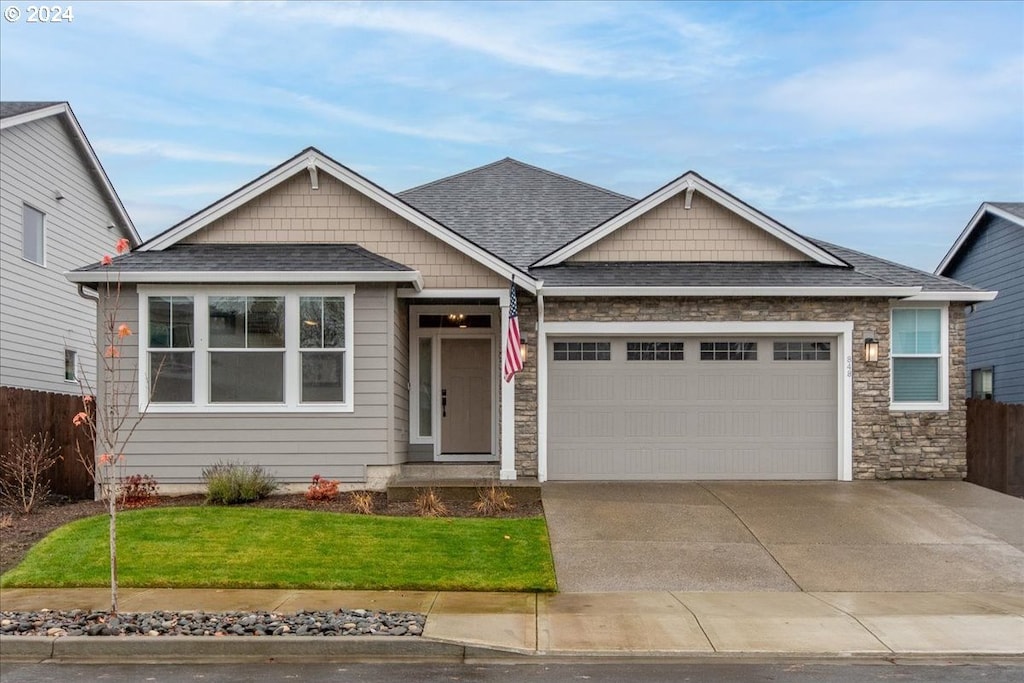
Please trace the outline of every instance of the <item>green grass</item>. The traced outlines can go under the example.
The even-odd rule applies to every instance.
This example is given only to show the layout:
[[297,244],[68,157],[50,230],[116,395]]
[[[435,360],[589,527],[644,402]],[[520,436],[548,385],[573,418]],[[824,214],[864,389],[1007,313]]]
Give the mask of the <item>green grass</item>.
[[[556,586],[546,524],[542,517],[509,519],[380,517],[289,510],[213,507],[143,509],[121,513],[118,518],[119,586],[128,587],[288,588],[386,590],[554,591]],[[21,564],[0,577],[0,587],[96,587],[109,585],[107,536],[108,518],[104,515],[75,521],[56,530],[31,549]]]

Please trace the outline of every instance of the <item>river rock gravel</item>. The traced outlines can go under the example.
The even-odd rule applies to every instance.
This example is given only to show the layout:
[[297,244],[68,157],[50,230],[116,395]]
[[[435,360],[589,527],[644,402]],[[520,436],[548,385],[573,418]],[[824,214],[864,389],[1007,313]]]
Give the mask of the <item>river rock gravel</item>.
[[29,612],[0,611],[0,636],[143,636],[148,637],[179,636],[418,636],[422,634],[426,618],[423,614],[404,612],[383,612],[360,609],[348,610],[340,609],[335,611],[305,611],[287,614],[256,611],[226,612],[183,612],[161,611],[111,615],[105,612],[44,610]]

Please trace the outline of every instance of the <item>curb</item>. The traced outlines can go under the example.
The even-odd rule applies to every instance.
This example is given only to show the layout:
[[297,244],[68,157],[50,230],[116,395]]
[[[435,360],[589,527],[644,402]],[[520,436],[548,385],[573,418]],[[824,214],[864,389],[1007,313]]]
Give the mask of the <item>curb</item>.
[[349,638],[327,638],[318,636],[252,637],[173,636],[152,638],[141,636],[115,637],[74,637],[18,636],[0,638],[0,660],[63,661],[116,661],[183,662],[308,659],[327,660],[353,660],[364,659],[461,661],[468,657],[504,658],[518,655],[485,648],[436,641],[426,638],[376,636]]

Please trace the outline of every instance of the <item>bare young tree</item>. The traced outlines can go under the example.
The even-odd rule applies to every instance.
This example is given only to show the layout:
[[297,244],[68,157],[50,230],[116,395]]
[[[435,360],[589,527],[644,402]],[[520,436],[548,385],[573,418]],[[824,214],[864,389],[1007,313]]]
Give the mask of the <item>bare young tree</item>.
[[[79,446],[78,455],[96,483],[98,496],[106,505],[109,518],[109,538],[111,613],[116,615],[118,607],[117,518],[120,483],[124,469],[126,448],[136,429],[146,415],[146,407],[135,408],[139,367],[137,362],[125,367],[123,357],[134,333],[122,317],[121,280],[112,257],[106,254],[101,261],[102,266],[109,269],[106,280],[99,288],[99,336],[97,343],[99,362],[97,377],[91,380],[83,373],[79,380],[84,408],[73,417],[74,424],[88,432],[96,452],[83,452]],[[130,247],[128,240],[123,238],[116,245],[117,254],[126,253]]]

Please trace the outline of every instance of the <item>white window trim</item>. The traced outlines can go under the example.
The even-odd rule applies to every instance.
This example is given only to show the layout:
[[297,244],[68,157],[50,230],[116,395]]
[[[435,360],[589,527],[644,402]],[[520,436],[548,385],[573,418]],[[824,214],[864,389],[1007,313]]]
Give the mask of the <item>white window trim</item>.
[[838,379],[837,416],[838,481],[853,481],[853,337],[854,323],[850,321],[821,322],[799,321],[778,322],[764,321],[740,322],[589,322],[545,322],[541,315],[538,334],[536,359],[538,363],[538,481],[547,481],[548,363],[548,337],[611,336],[711,336],[724,335],[747,336],[825,336],[838,337],[835,349]]
[[[47,223],[48,213],[40,209],[28,202],[22,202],[21,231],[22,243],[21,256],[22,260],[33,265],[45,268],[47,265]],[[42,215],[41,228],[41,261],[35,261],[25,256],[26,248],[26,239],[25,208],[29,208],[37,212]]]
[[[895,412],[943,412],[949,410],[949,365],[950,361],[949,346],[949,314],[948,303],[940,306],[916,304],[910,303],[894,303],[890,312],[889,395],[890,399],[890,411]],[[896,356],[893,352],[894,342],[892,316],[896,309],[940,310],[940,347],[938,375],[938,392],[939,400],[932,402],[898,402],[894,400],[894,360]],[[935,354],[924,354],[916,357],[935,357]],[[901,355],[898,357],[915,357],[912,355]]]
[[[140,286],[138,310],[139,329],[138,340],[138,385],[139,409],[155,413],[354,413],[354,377],[355,371],[354,332],[354,286],[344,286],[304,287],[290,286],[233,287],[205,286],[180,287]],[[210,296],[285,296],[285,399],[283,403],[210,403],[209,398],[209,324],[208,301]],[[301,403],[301,369],[298,328],[293,323],[299,319],[299,297],[341,296],[345,298],[345,403]],[[149,401],[149,365],[148,300],[149,296],[190,296],[194,299],[193,403],[154,403]]]
[[[65,364],[64,383],[73,384],[77,385],[82,375],[80,363],[77,350],[65,347]],[[69,378],[67,376],[66,370],[67,362],[67,354],[72,353],[72,371],[75,377]]]

